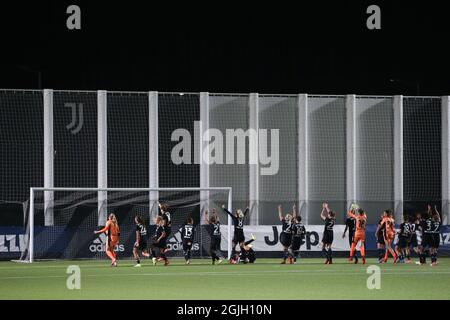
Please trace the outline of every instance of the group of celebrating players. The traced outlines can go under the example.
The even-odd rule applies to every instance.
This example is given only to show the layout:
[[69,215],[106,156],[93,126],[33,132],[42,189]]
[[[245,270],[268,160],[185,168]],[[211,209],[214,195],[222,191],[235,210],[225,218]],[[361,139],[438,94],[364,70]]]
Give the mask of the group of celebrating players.
[[[393,263],[411,263],[411,246],[419,258],[418,264],[425,265],[427,256],[431,257],[431,266],[437,266],[437,252],[440,241],[440,230],[441,222],[440,215],[435,206],[428,205],[427,212],[423,214],[417,214],[413,216],[405,215],[398,231],[395,230],[395,222],[392,210],[385,210],[381,215],[376,232],[378,259],[379,263],[386,263],[390,254],[393,258]],[[158,261],[163,261],[166,267],[169,263],[167,256],[167,240],[171,233],[171,217],[167,204],[159,204],[159,211],[155,221],[156,229],[151,239],[150,246],[147,242],[147,229],[143,220],[140,216],[135,216],[136,232],[136,239],[133,250],[133,255],[136,260],[136,268],[141,266],[140,255],[151,258],[154,266]],[[298,261],[301,245],[304,241],[306,230],[294,205],[291,212],[283,215],[281,204],[278,208],[278,217],[283,226],[280,236],[280,242],[283,248],[283,257],[282,264],[292,264]],[[358,264],[357,248],[360,253],[361,260],[365,265],[365,241],[367,218],[365,211],[356,204],[352,204],[347,214],[346,226],[343,235],[344,239],[348,233],[350,252],[348,260]],[[234,227],[230,263],[255,263],[256,255],[251,243],[257,239],[252,233],[250,240],[245,241],[244,228],[244,222],[250,208],[243,212],[239,208],[233,215],[223,204],[222,209],[231,217]],[[334,235],[333,229],[336,221],[336,213],[328,207],[328,203],[323,203],[320,216],[324,223],[324,230],[321,243],[322,251],[326,259],[325,264],[333,264],[332,246]],[[207,209],[204,214],[204,221],[209,226],[210,242],[210,253],[212,264],[223,262],[224,258],[221,252],[221,233],[219,216],[214,208],[209,216]],[[95,232],[95,234],[106,233],[107,237],[106,253],[111,260],[111,266],[117,266],[117,258],[114,249],[119,240],[120,232],[116,216],[111,213],[104,228]],[[190,264],[195,229],[192,217],[188,217],[181,230],[185,263]],[[238,244],[240,251],[235,250]],[[397,240],[393,246],[395,237]]]

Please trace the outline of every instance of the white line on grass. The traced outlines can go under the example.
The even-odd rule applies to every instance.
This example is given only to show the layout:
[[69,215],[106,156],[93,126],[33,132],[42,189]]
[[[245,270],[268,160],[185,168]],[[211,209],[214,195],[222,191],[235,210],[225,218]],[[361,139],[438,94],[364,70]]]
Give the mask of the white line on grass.
[[[296,274],[310,276],[320,275],[318,276],[329,275],[333,276],[338,275],[357,275],[367,277],[365,272],[358,273],[352,272],[323,272],[323,270],[311,271],[313,270],[286,270],[281,273],[278,271],[273,271],[265,270],[267,271],[253,272],[196,272],[170,273],[166,272],[162,273],[128,273],[106,274],[84,274],[83,277],[91,277],[95,278],[110,277],[122,277],[145,276],[184,276],[188,275],[207,276],[259,276],[262,274],[276,274],[278,276]],[[60,278],[66,278],[68,275],[51,275],[47,276],[22,276],[0,277],[0,280],[31,279]],[[415,275],[427,275],[450,274],[450,271],[422,272],[415,272],[400,273],[396,272],[382,272],[382,275],[392,275],[401,276],[414,274]]]

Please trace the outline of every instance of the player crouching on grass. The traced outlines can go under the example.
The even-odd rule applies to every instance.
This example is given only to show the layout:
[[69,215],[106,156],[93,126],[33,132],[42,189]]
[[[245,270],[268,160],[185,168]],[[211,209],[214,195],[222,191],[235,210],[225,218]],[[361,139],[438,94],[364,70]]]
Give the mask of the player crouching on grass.
[[242,247],[241,246],[241,250],[238,261],[245,264],[250,263],[254,263],[256,259],[256,255],[252,245],[251,243],[256,240],[256,238],[252,233],[251,236],[251,240],[246,241]]
[[278,207],[278,214],[279,220],[282,224],[282,231],[280,235],[280,243],[282,244],[283,248],[283,259],[281,263],[282,264],[286,264],[286,260],[289,259],[289,263],[292,263],[292,257],[289,252],[289,247],[291,246],[292,240],[292,215],[288,213],[283,218],[282,208],[280,204]]
[[117,257],[114,249],[119,242],[120,231],[116,216],[112,213],[108,216],[108,220],[104,228],[100,230],[93,232],[96,234],[105,233],[107,236],[106,249],[106,253],[111,260],[111,266],[115,267],[117,266],[116,257]]
[[324,227],[324,231],[322,241],[322,251],[326,258],[325,264],[332,264],[332,245],[333,241],[334,233],[333,229],[335,224],[335,212],[329,209],[328,204],[326,202],[322,204],[322,210],[320,215],[325,224]]
[[[162,216],[156,216],[156,229],[154,234],[152,237],[152,242],[150,246],[151,253],[153,265],[157,265],[156,264],[158,260],[164,260],[164,265],[167,266],[169,262],[165,254],[167,245],[166,242],[167,239],[165,225],[166,224]],[[148,254],[143,254],[145,256],[151,256]]]
[[135,218],[136,230],[136,240],[134,244],[133,251],[133,255],[136,260],[136,264],[135,267],[141,267],[140,260],[139,251],[141,251],[143,255],[146,253],[147,249],[147,228],[146,228],[143,220],[140,216],[136,216]]
[[[362,260],[362,264],[365,264],[365,228],[367,220],[367,216],[362,208],[357,208],[357,215],[351,211],[348,212],[348,216],[353,218],[356,222],[354,239],[351,247],[349,260],[352,262],[356,247],[359,242],[359,249],[361,256]],[[358,259],[355,259],[355,264],[358,264]]]

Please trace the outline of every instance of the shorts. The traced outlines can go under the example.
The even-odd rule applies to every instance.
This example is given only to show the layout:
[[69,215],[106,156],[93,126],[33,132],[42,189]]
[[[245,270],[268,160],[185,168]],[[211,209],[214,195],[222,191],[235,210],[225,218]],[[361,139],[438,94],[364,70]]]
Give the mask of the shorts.
[[142,250],[146,250],[147,248],[147,240],[142,238],[141,238],[138,244],[137,248],[142,251]]
[[292,241],[292,235],[284,232],[281,232],[280,237],[280,243],[285,247],[289,247],[291,245]]
[[332,230],[327,230],[323,232],[322,243],[324,244],[331,245],[333,242],[334,234]]
[[232,241],[236,243],[244,242],[245,241],[245,237],[244,234],[243,229],[236,229],[234,232],[234,236]]
[[221,244],[221,237],[219,236],[213,236],[211,237],[210,246],[210,250],[213,251],[220,250]]
[[359,241],[363,241],[364,243],[365,239],[365,234],[363,233],[359,234],[355,234],[353,243],[357,244]]
[[296,236],[295,235],[292,239],[291,249],[294,251],[296,251],[300,250],[300,249],[302,242],[302,237]]
[[191,250],[193,244],[193,240],[187,239],[183,239],[183,251],[186,251]]
[[422,245],[425,249],[425,247],[438,248],[440,244],[440,234],[438,233],[425,233],[423,236],[422,241]]
[[154,241],[152,242],[152,246],[157,248],[164,249],[167,247],[166,239],[164,238],[162,239],[157,243]]
[[413,247],[418,247],[418,243],[417,234],[414,233],[411,238],[409,245],[411,245]]
[[401,249],[403,249],[407,247],[408,247],[408,238],[404,236],[399,235],[398,240],[397,246]]
[[118,244],[119,240],[118,238],[114,238],[112,239],[108,239],[108,244],[106,245],[111,246],[113,247],[113,250],[117,244]]
[[395,234],[393,233],[387,233],[389,234],[385,234],[385,242],[389,242],[390,243],[394,240],[395,236]]
[[378,233],[377,236],[377,243],[383,245],[385,245],[384,234],[382,231]]

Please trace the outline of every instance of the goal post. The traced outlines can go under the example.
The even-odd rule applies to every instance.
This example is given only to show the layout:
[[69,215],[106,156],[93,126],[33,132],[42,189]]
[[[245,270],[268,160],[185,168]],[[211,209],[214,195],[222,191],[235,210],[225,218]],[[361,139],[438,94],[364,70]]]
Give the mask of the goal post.
[[[227,223],[226,237],[222,236],[222,249],[227,252],[228,258],[231,258],[231,229],[232,221],[230,217],[219,209],[221,205],[226,203],[228,210],[232,211],[232,187],[210,187],[206,188],[192,187],[168,188],[99,188],[31,187],[30,191],[29,208],[24,212],[25,216],[24,220],[26,248],[18,262],[32,262],[38,259],[68,259],[87,258],[82,247],[89,243],[89,237],[98,226],[98,194],[107,193],[107,202],[108,213],[115,213],[118,218],[121,229],[121,246],[118,251],[131,252],[132,248],[127,248],[133,243],[134,231],[134,217],[139,214],[145,218],[145,222],[150,226],[152,222],[151,194],[158,193],[160,202],[168,203],[172,219],[172,233],[169,237],[168,242],[173,256],[181,255],[180,237],[177,233],[188,217],[193,217],[196,225],[196,238],[194,242],[199,241],[196,249],[199,253],[193,257],[202,257],[206,255],[209,249],[209,234],[202,222],[204,212],[200,212],[200,207],[216,208],[222,221]],[[41,222],[45,209],[44,193],[51,191],[54,195],[54,225],[50,226],[45,225]],[[104,249],[102,239],[94,239],[90,247],[95,249],[92,258],[99,258],[104,257]],[[207,191],[208,199],[202,199],[199,194],[203,191]],[[126,234],[122,243],[122,233]],[[153,231],[149,230],[150,236]]]

